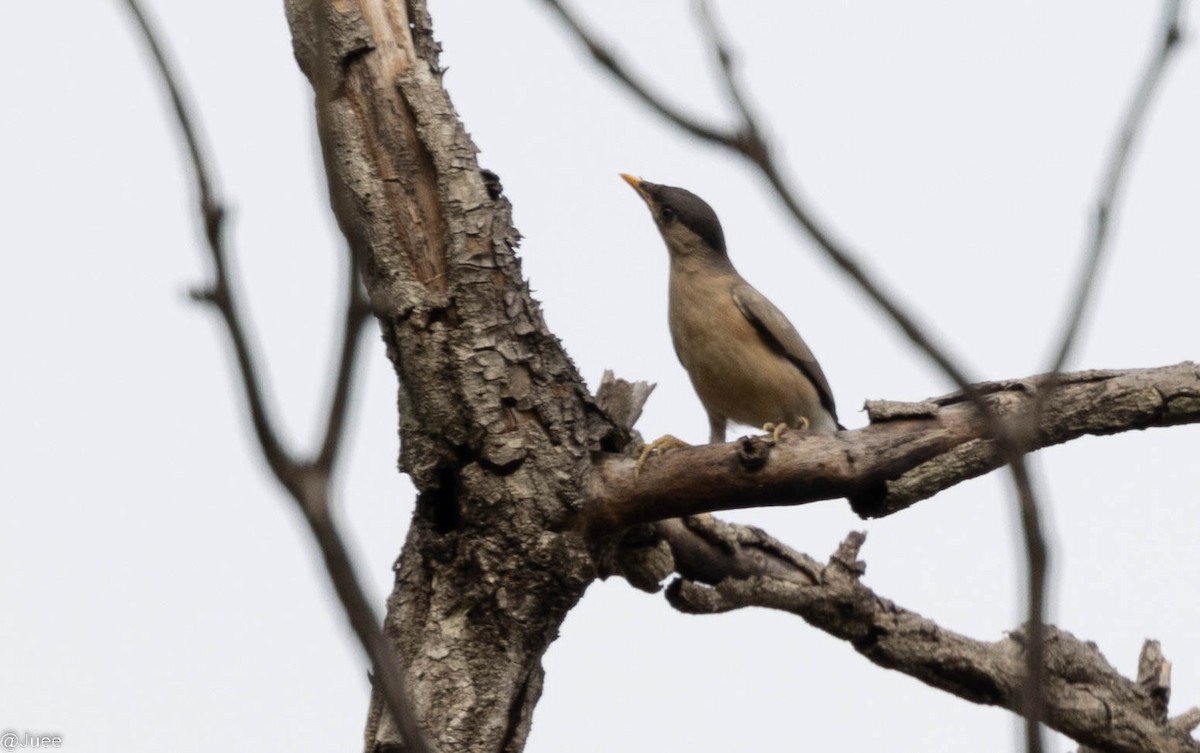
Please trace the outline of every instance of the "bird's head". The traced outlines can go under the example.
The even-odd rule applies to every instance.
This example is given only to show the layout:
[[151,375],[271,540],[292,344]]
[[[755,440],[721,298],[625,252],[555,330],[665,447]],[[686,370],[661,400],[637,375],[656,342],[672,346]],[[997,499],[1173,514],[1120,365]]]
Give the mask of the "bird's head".
[[686,189],[652,183],[622,172],[621,177],[634,188],[646,203],[673,259],[697,259],[723,265],[728,263],[722,227],[715,212],[705,201]]

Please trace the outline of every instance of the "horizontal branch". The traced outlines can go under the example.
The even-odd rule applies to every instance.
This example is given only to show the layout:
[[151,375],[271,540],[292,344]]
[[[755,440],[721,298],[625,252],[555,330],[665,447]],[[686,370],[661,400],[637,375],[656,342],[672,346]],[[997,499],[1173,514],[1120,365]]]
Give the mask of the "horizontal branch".
[[[722,510],[764,506],[786,506],[846,496],[861,517],[884,517],[966,480],[1003,466],[1005,460],[988,433],[988,423],[965,397],[959,393],[918,403],[873,402],[866,407],[873,424],[860,430],[827,434],[797,431],[784,434],[776,444],[768,437],[747,437],[736,442],[674,450],[649,460],[638,474],[633,459],[610,454],[598,463],[593,474],[591,498],[583,513],[583,528],[593,537],[610,535],[632,525]],[[1043,404],[1036,426],[1026,427],[1043,377],[975,385],[988,406],[1005,425],[1020,429],[1025,450],[1041,449],[1086,435],[1112,434],[1132,430],[1200,422],[1200,367],[1190,361],[1175,366],[1119,371],[1092,371],[1058,375],[1055,392]]]
[[[743,579],[727,578],[713,589],[682,578],[673,582],[667,592],[674,607],[691,614],[721,613],[754,605],[795,613],[811,625],[849,643],[873,663],[903,673],[972,702],[1003,707],[1021,714],[1026,671],[1026,636],[1023,628],[996,642],[978,641],[953,632],[876,594],[860,582],[866,566],[856,558],[866,536],[853,532],[824,567],[807,565],[802,579],[763,575]],[[1137,682],[1121,676],[1094,646],[1064,631],[1045,626],[1044,723],[1092,749],[1133,753],[1200,753],[1200,744],[1190,734],[1198,715],[1194,709],[1172,721],[1166,715],[1169,667],[1153,643],[1144,648]]]

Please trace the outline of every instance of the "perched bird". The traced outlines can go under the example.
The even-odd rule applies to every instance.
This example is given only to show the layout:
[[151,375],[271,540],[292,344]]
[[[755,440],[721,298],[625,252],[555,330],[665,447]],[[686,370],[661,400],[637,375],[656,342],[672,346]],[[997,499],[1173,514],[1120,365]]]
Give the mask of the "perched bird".
[[714,210],[704,201],[686,189],[650,183],[628,174],[621,174],[647,204],[669,253],[669,326],[677,356],[688,373],[695,390],[708,415],[711,443],[724,442],[727,421],[769,429],[784,426],[830,432],[841,430],[830,386],[816,359],[785,315],[738,274],[727,254],[722,228]]

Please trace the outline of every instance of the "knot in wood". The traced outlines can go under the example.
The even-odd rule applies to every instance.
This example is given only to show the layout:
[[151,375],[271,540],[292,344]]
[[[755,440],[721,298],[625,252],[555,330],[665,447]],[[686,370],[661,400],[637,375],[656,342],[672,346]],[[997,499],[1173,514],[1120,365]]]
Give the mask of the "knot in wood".
[[765,466],[769,458],[774,442],[762,437],[748,437],[740,438],[738,445],[737,454],[740,465],[747,471],[756,471]]

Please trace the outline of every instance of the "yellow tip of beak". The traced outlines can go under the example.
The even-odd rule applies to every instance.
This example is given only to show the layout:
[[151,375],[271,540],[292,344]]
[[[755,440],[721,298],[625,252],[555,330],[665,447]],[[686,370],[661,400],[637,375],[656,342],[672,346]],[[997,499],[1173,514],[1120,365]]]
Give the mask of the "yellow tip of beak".
[[625,173],[620,173],[620,177],[623,179],[636,190],[640,190],[642,181],[638,177]]

